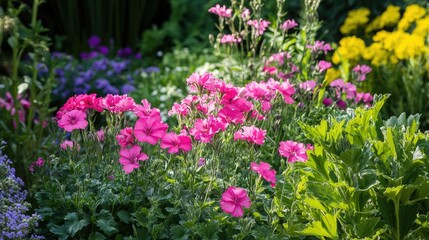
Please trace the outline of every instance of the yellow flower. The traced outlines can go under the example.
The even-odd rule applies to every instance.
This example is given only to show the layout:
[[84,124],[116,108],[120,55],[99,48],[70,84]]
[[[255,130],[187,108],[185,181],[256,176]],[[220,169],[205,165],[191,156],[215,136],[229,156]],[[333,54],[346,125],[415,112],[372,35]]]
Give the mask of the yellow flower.
[[325,77],[325,81],[327,81],[329,83],[341,77],[341,71],[337,69],[333,68],[329,68],[326,72]]
[[396,46],[394,50],[395,55],[399,60],[413,58],[424,53],[425,49],[424,39],[423,38],[419,36],[406,33],[405,33],[403,37],[401,38],[399,43]]
[[404,31],[408,30],[412,23],[426,15],[426,11],[425,8],[422,7],[417,4],[413,4],[408,6],[407,7],[402,18],[399,22],[398,25],[398,29]]
[[398,23],[399,20],[401,16],[400,11],[400,7],[391,5],[389,5],[385,11],[379,16],[378,16],[366,27],[365,31],[368,32],[381,29],[385,27],[392,26]]
[[347,16],[343,24],[340,28],[340,32],[345,35],[350,33],[356,30],[361,26],[365,25],[369,20],[368,16],[370,15],[370,10],[366,8],[361,8],[349,11]]
[[383,48],[383,47],[382,43],[377,42],[373,42],[368,48],[367,47],[363,55],[363,58],[367,60],[371,60],[371,64],[378,66],[388,63],[389,57],[389,52]]
[[391,33],[384,30],[380,30],[382,31],[378,31],[373,37],[372,40],[376,42],[380,42],[384,41],[384,39]]
[[418,35],[424,37],[428,35],[429,33],[429,16],[427,16],[421,19],[416,21],[416,26],[413,32],[412,31],[413,35]]
[[340,40],[338,49],[334,52],[332,60],[335,64],[338,64],[342,60],[350,61],[359,60],[365,50],[365,44],[363,40],[355,36],[351,36],[349,37],[345,37]]

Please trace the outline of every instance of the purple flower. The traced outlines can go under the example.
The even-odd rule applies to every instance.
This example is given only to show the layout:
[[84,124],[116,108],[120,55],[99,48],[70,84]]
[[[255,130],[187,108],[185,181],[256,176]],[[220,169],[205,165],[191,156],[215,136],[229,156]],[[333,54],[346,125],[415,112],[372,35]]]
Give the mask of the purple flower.
[[370,73],[372,71],[371,67],[370,67],[366,65],[356,65],[353,69],[353,73],[354,71],[357,75],[357,81],[365,81],[366,79],[366,74]]
[[131,49],[132,48],[127,47],[126,48],[120,49],[117,51],[117,55],[120,57],[125,58],[130,57],[133,53]]
[[95,35],[92,35],[88,40],[88,45],[91,46],[89,47],[93,49],[99,45],[101,41],[99,37]]
[[121,89],[122,93],[122,94],[126,94],[134,91],[135,89],[135,87],[133,85],[129,84],[124,84]]
[[36,214],[30,216],[25,213],[29,211],[30,204],[25,201],[27,195],[26,191],[21,189],[24,185],[23,181],[19,178],[15,176],[15,169],[10,167],[12,163],[7,156],[2,153],[0,145],[0,187],[0,206],[2,206],[2,210],[0,212],[0,239],[15,239],[19,238],[23,239],[27,239],[32,232],[35,226],[37,226],[37,222],[40,218],[40,216]]
[[110,49],[106,46],[98,46],[97,51],[98,49],[98,52],[105,56],[106,55],[108,54],[109,50]]

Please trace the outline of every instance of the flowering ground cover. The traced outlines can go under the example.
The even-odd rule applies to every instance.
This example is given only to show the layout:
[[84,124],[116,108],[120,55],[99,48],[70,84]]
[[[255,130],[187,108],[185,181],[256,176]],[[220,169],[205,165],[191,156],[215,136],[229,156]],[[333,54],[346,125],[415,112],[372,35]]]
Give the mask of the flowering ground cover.
[[[18,21],[21,12],[12,4],[1,18],[2,29],[12,51],[12,72],[0,89],[0,137],[8,141],[0,155],[0,239],[290,239],[425,239],[429,233],[429,136],[420,130],[420,114],[400,113],[386,116],[390,99],[401,98],[377,93],[377,76],[388,74],[392,61],[401,66],[399,77],[409,76],[424,81],[426,75],[413,75],[412,64],[426,60],[426,38],[420,48],[402,47],[400,40],[418,38],[412,34],[428,34],[420,25],[427,14],[426,7],[415,4],[406,7],[388,6],[386,11],[369,23],[369,9],[352,10],[339,30],[344,34],[358,34],[359,27],[365,27],[366,36],[386,27],[393,32],[381,30],[368,43],[355,36],[348,36],[335,43],[319,40],[317,32],[320,27],[317,10],[321,1],[305,1],[303,19],[288,19],[283,0],[276,0],[277,13],[266,14],[262,0],[232,1],[230,5],[217,4],[203,11],[217,19],[217,32],[209,36],[212,49],[196,54],[181,49],[165,54],[158,67],[142,67],[144,57],[129,48],[114,50],[106,46],[95,35],[88,40],[90,52],[82,53],[79,60],[62,53],[50,53],[41,28],[37,23],[37,7],[42,3],[36,0],[33,9],[33,21],[28,26]],[[382,44],[383,55],[372,49]],[[20,33],[24,30],[30,32],[33,40]],[[376,55],[385,59],[374,63]],[[389,44],[400,44],[388,50]],[[28,59],[21,58],[28,51]]]

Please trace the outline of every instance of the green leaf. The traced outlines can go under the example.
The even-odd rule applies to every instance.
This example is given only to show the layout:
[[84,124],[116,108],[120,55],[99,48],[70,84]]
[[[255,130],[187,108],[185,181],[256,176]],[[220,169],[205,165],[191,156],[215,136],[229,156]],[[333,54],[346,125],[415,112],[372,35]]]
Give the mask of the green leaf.
[[185,240],[189,238],[189,234],[188,236],[187,231],[183,226],[177,225],[179,226],[175,226],[170,229],[170,232],[172,236],[172,239],[179,240]]
[[215,240],[218,239],[218,235],[217,234],[219,231],[220,230],[219,225],[217,222],[211,221],[211,222],[200,224],[198,225],[197,230],[197,234],[203,239]]
[[67,228],[68,227],[64,225],[58,226],[60,225],[54,225],[49,229],[50,231],[50,232],[58,236],[60,240],[66,240],[68,238],[69,234]]
[[392,128],[390,127],[388,127],[386,133],[385,140],[386,140],[388,145],[390,149],[390,151],[392,155],[395,159],[397,159],[397,155],[395,146],[394,141],[393,133],[392,132]]
[[121,221],[125,223],[129,223],[131,219],[131,217],[130,213],[124,210],[120,210],[117,214],[118,217]]
[[88,239],[91,240],[104,240],[107,238],[104,235],[98,232],[93,232],[90,234]]
[[79,231],[86,226],[88,226],[90,222],[86,219],[79,220],[79,217],[77,213],[75,212],[67,214],[64,218],[65,222],[66,227],[67,225],[67,230],[70,235],[73,236]]
[[109,236],[113,234],[118,232],[117,225],[111,213],[107,210],[104,209],[98,214],[96,224],[103,232]]
[[358,237],[361,238],[366,238],[366,237],[370,238],[378,233],[375,230],[375,228],[380,220],[380,218],[378,217],[370,217],[372,218],[367,218],[363,221],[361,221],[355,226],[355,230]]
[[306,197],[304,201],[307,205],[313,208],[315,208],[325,213],[326,212],[327,212],[325,207],[324,207],[320,201],[314,198],[308,197]]

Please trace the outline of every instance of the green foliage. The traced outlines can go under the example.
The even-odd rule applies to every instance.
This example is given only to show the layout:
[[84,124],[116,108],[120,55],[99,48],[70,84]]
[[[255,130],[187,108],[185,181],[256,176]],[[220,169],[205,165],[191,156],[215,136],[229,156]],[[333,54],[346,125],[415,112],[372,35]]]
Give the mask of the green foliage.
[[[32,9],[24,3],[10,0],[7,4],[6,12],[0,7],[1,14],[0,19],[0,53],[3,53],[3,49],[11,51],[10,60],[5,61],[10,67],[10,73],[0,76],[1,85],[0,90],[0,97],[2,101],[0,112],[1,116],[0,123],[0,137],[8,142],[9,146],[5,150],[13,160],[18,175],[31,187],[28,176],[28,164],[36,159],[39,153],[44,151],[47,144],[44,129],[52,111],[49,107],[50,103],[50,94],[53,87],[53,71],[49,72],[46,77],[38,79],[38,63],[45,60],[52,69],[56,62],[49,61],[50,57],[49,51],[50,39],[44,35],[46,30],[37,18],[39,6],[44,2],[40,0],[33,1]],[[30,11],[32,20],[28,23],[21,20],[24,11]],[[2,54],[0,58],[7,57]],[[24,56],[28,56],[25,62]]]
[[364,238],[373,239],[378,237],[396,239],[414,239],[419,238],[424,230],[418,219],[426,214],[428,205],[429,193],[426,188],[429,183],[428,172],[428,156],[421,146],[428,144],[427,135],[418,131],[418,122],[419,116],[413,115],[406,118],[405,114],[382,121],[379,114],[382,106],[388,97],[380,97],[372,108],[351,110],[345,115],[324,120],[317,126],[310,126],[306,124],[300,124],[307,136],[315,142],[315,150],[307,164],[300,166],[302,191],[297,193],[298,205],[302,213],[310,221],[300,234],[312,234],[337,239],[360,239]]

